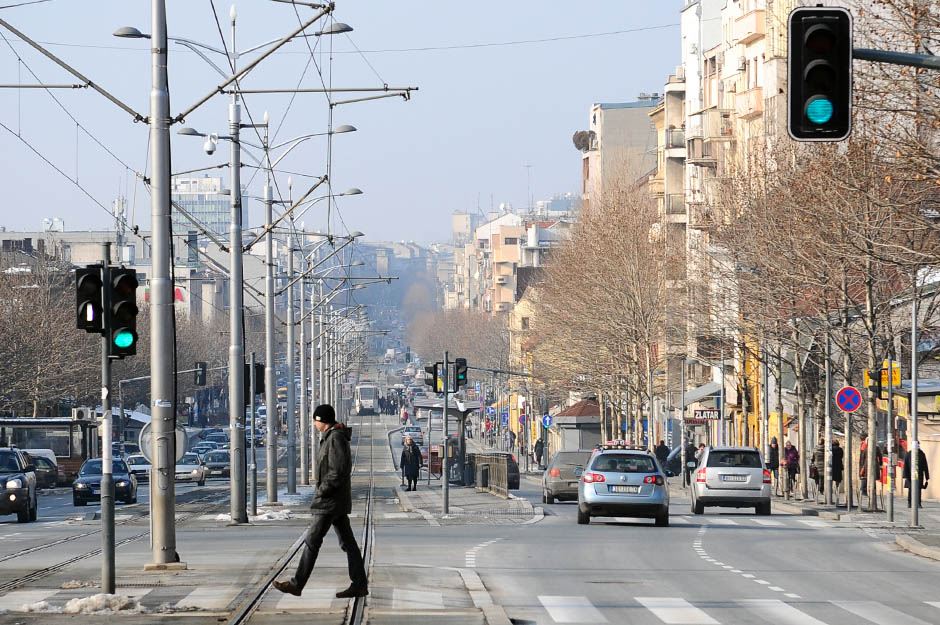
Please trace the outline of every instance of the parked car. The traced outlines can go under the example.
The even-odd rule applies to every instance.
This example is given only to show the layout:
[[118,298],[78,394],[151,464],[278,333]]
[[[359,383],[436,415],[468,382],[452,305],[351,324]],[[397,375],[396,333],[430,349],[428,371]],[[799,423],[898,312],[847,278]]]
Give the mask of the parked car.
[[694,514],[703,514],[705,506],[738,507],[754,507],[759,515],[771,515],[771,473],[765,466],[759,451],[755,448],[745,447],[706,447],[695,471],[692,486],[692,494],[691,507]]
[[0,515],[16,514],[18,523],[34,522],[38,517],[38,502],[37,479],[34,467],[27,456],[18,449],[14,448],[0,448]]
[[632,448],[622,445],[605,445],[595,450],[588,466],[579,476],[577,524],[589,524],[592,517],[633,517],[654,518],[657,526],[669,526],[669,494],[665,476],[661,471],[654,455],[645,450]]
[[[85,506],[90,501],[99,501],[101,496],[102,461],[99,457],[84,462],[73,485],[73,505],[78,506]],[[127,464],[123,459],[113,458],[112,463],[112,475],[116,499],[128,504],[137,503],[137,479],[131,474]]]
[[130,455],[126,460],[126,462],[131,473],[133,475],[137,478],[138,482],[143,481],[149,481],[149,476],[151,468],[151,463],[143,454]]
[[186,452],[176,464],[175,475],[176,481],[185,481],[194,482],[201,486],[205,485],[207,474],[207,470],[197,454],[192,452]]
[[57,465],[44,456],[34,456],[24,451],[29,463],[33,465],[36,476],[37,484],[37,488],[43,489],[55,487],[58,481],[58,469]]
[[590,450],[558,451],[552,458],[543,475],[542,481],[543,491],[542,503],[553,504],[556,500],[577,500],[580,475],[579,469],[583,471],[590,459],[592,454]]
[[[32,461],[37,470],[37,478],[41,488],[52,488],[60,484],[68,484],[68,479],[59,463],[58,459],[52,449],[22,449]],[[54,468],[55,481],[51,485],[44,486],[40,474],[43,469],[48,472],[49,464]],[[45,462],[40,461],[41,457]]]
[[191,451],[197,454],[204,459],[204,455],[209,452],[220,448],[220,445],[217,443],[204,441],[197,444],[193,447]]
[[214,450],[205,454],[203,461],[209,477],[226,477],[230,476],[230,455],[228,451],[220,450]]

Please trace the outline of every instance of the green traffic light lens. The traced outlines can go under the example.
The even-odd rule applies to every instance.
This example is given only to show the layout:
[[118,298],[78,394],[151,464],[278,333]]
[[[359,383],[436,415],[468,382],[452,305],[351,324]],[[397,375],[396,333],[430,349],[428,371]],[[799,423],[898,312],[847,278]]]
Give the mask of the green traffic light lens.
[[134,344],[134,338],[133,333],[126,331],[118,331],[114,336],[113,341],[115,346],[119,348],[127,348]]
[[806,116],[809,121],[815,124],[820,125],[828,123],[833,117],[834,110],[832,102],[826,97],[820,96],[811,100],[806,107]]

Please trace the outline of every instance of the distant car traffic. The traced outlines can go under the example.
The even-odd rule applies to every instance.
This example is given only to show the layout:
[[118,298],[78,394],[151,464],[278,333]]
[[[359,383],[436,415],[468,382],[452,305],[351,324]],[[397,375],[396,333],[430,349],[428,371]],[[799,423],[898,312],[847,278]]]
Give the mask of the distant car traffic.
[[18,523],[32,522],[38,519],[38,503],[37,480],[35,470],[28,457],[16,448],[0,448],[0,515],[16,514]]
[[193,482],[200,486],[204,486],[208,472],[197,453],[186,452],[177,463],[175,470],[175,480]]
[[[50,487],[51,488],[60,484],[65,485],[70,483],[62,468],[59,464],[58,459],[52,449],[21,449],[31,460],[35,467],[40,488]],[[51,474],[50,466],[54,469],[55,481],[48,486],[44,486],[44,481],[42,473]],[[48,477],[45,482],[48,484]]]
[[149,475],[151,468],[151,463],[146,457],[141,454],[130,455],[126,460],[126,462],[131,473],[133,475],[137,478],[138,482],[143,481],[149,481]]
[[226,477],[230,476],[230,456],[229,451],[219,450],[207,452],[203,458],[203,462],[207,471],[207,477]]
[[220,444],[213,442],[205,442],[205,441],[197,444],[190,450],[197,454],[204,459],[204,455],[209,452],[221,448]]
[[635,517],[654,518],[657,526],[669,526],[669,495],[666,479],[653,454],[641,449],[635,449],[622,445],[603,446],[594,452],[588,467],[579,474],[577,524],[589,524],[592,517]]
[[406,437],[410,436],[417,445],[423,445],[424,441],[424,434],[421,428],[417,426],[407,426],[402,429],[401,434],[402,444]]
[[755,507],[757,515],[771,515],[771,473],[765,466],[757,448],[737,447],[706,447],[695,471],[692,486],[692,513],[703,514],[705,506],[738,507]]
[[555,454],[545,471],[542,478],[543,496],[543,503],[552,504],[557,500],[577,500],[580,473],[577,469],[584,470],[592,455],[592,451],[562,451]]
[[[90,501],[98,501],[101,497],[102,461],[99,457],[85,461],[78,473],[78,477],[73,484],[73,506],[85,506]],[[128,504],[137,503],[137,479],[130,472],[128,466],[123,459],[113,458],[112,463],[112,475],[116,501],[120,500]]]

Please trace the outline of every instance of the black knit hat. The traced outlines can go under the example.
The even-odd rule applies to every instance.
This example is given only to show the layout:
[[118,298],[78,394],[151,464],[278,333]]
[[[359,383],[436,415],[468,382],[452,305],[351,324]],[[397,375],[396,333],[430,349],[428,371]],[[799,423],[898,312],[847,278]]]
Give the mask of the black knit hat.
[[323,404],[316,407],[313,414],[314,420],[328,424],[332,424],[336,423],[336,417],[334,408],[328,404]]

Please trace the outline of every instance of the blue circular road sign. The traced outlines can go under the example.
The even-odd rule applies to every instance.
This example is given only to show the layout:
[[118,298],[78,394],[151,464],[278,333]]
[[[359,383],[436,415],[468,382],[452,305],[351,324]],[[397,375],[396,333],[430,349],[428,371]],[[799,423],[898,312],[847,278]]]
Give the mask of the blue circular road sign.
[[857,411],[862,406],[862,397],[860,392],[857,388],[850,386],[844,386],[836,393],[836,403],[841,411],[849,413]]
[[553,422],[553,419],[551,415],[547,414],[542,417],[542,423],[543,427],[547,429],[551,427]]

